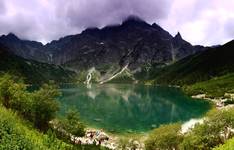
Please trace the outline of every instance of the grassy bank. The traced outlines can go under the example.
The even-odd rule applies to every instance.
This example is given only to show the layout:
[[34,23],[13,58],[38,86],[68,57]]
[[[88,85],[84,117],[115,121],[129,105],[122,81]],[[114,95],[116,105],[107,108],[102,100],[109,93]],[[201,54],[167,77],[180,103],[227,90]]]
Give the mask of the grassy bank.
[[61,141],[56,139],[53,135],[49,135],[43,134],[39,132],[30,125],[30,123],[20,118],[17,114],[10,110],[8,110],[2,106],[0,106],[0,133],[1,131],[0,138],[0,150],[7,149],[46,149],[50,150],[61,149],[72,148],[70,144],[70,146]]
[[191,85],[187,85],[183,86],[183,90],[189,95],[195,95],[202,94],[206,94],[207,97],[212,97],[210,98],[219,97],[224,97],[225,93],[234,93],[234,74],[229,74],[222,76],[213,78],[209,80],[201,82],[196,83]]

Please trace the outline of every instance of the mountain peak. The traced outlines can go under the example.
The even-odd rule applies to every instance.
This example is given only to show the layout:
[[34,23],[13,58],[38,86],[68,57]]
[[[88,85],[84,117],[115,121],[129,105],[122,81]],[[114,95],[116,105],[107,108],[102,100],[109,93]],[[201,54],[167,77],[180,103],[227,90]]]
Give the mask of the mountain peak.
[[146,23],[144,20],[139,17],[134,15],[131,15],[129,16],[125,19],[124,20],[122,23],[123,24],[136,23]]
[[179,31],[175,36],[174,38],[178,39],[182,39],[182,37]]
[[10,32],[6,37],[12,40],[19,40],[19,39],[15,34]]

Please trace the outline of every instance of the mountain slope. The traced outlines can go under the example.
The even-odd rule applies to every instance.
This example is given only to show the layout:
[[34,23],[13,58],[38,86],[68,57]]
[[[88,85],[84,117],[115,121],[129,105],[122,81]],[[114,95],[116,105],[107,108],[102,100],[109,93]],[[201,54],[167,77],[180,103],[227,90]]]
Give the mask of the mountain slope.
[[155,73],[154,79],[156,83],[177,84],[182,85],[187,84],[191,84],[202,81],[208,80],[214,77],[216,77],[228,74],[234,72],[234,41],[232,41],[224,45],[214,48],[210,48],[206,51],[190,56],[179,61],[174,64],[159,70]]
[[228,74],[223,76],[217,77],[211,79],[206,81],[198,82],[194,84],[186,86],[183,87],[184,91],[189,95],[193,95],[204,94],[207,96],[205,97],[212,97],[210,98],[217,97],[224,97],[225,95],[225,93],[234,93],[234,73],[230,74]]
[[29,83],[39,83],[46,82],[50,80],[54,80],[54,81],[62,83],[65,82],[71,82],[75,76],[76,75],[74,72],[66,70],[59,66],[42,63],[37,62],[32,60],[28,60],[15,55],[10,52],[9,52],[8,48],[5,47],[0,44],[0,73],[9,73],[25,78],[26,82]]

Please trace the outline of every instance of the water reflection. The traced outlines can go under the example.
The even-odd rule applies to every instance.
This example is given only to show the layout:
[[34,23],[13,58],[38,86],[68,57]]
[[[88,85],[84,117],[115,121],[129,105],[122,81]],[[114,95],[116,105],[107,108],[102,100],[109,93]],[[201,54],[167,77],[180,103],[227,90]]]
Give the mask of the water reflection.
[[182,93],[179,89],[166,87],[159,87],[139,85],[115,84],[105,84],[103,85],[93,85],[89,90],[84,86],[67,86],[62,88],[63,95],[60,100],[63,107],[62,108],[61,114],[63,114],[65,109],[69,107],[76,107],[79,111],[81,115],[81,119],[90,125],[112,131],[120,132],[125,131],[135,131],[140,132],[149,130],[153,127],[157,127],[162,124],[180,121],[186,121],[192,118],[196,118],[202,116],[210,107],[207,101],[193,100]]

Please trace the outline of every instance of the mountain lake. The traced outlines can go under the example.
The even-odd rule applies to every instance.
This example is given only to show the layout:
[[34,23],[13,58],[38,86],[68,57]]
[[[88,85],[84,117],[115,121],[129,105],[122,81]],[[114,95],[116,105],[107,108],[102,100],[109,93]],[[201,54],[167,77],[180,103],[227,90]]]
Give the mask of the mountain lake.
[[193,99],[186,95],[178,88],[162,86],[151,86],[135,84],[105,84],[101,85],[97,84],[93,84],[88,87],[85,85],[65,85],[61,86],[62,95],[59,100],[61,106],[59,115],[64,115],[69,108],[77,109],[80,114],[80,119],[89,127],[103,129],[108,132],[117,133],[129,132],[130,133],[143,133],[151,130],[164,124],[179,122],[183,123],[192,119],[200,118],[204,116],[206,112],[210,110],[212,106],[208,101],[196,99]]

